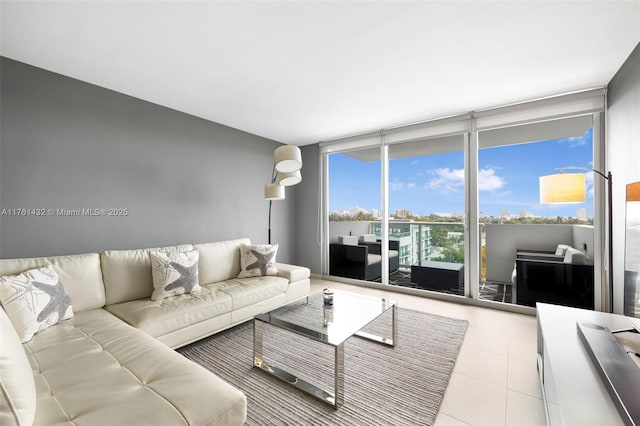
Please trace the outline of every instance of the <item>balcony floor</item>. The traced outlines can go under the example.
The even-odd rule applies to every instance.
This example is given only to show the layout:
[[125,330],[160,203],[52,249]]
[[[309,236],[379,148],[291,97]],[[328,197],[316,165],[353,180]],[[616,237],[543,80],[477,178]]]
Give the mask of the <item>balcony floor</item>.
[[[507,303],[512,303],[512,295],[510,286],[501,284],[487,283],[480,286],[480,299],[485,300],[497,301]],[[389,279],[389,284],[416,289],[424,289],[417,284],[411,282],[411,273],[410,269],[401,267],[401,268],[391,273]],[[461,294],[454,291],[439,291],[439,292],[451,294]],[[381,282],[381,278],[374,281],[377,282]]]

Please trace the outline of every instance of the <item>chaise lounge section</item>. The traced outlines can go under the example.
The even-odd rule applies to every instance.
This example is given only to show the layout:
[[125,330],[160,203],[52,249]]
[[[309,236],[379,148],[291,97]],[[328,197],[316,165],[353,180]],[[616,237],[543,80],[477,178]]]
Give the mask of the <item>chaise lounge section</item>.
[[[240,425],[246,421],[246,399],[243,393],[214,374],[171,350],[251,319],[255,315],[309,294],[309,269],[277,263],[278,276],[237,278],[240,271],[239,245],[250,244],[248,238],[229,241],[138,250],[128,250],[42,258],[0,260],[0,276],[13,275],[49,264],[57,273],[71,299],[74,316],[38,332],[27,343],[22,343],[4,309],[0,310],[2,341],[0,348],[0,425],[72,425],[129,424],[180,425]],[[201,291],[154,300],[150,298],[153,291],[150,252],[187,250],[196,249],[200,254],[198,266]]]

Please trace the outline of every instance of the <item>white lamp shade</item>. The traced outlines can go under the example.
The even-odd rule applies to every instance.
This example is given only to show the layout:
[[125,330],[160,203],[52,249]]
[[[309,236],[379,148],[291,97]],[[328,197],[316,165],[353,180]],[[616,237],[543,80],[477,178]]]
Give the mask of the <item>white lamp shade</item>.
[[300,149],[296,146],[290,145],[284,145],[277,148],[274,152],[275,168],[280,173],[289,173],[300,170],[302,167],[302,157]]
[[287,173],[278,173],[278,183],[283,186],[292,186],[300,183],[302,179],[301,172],[298,170],[293,172]]
[[264,190],[264,194],[265,200],[281,200],[285,199],[285,190],[284,186],[278,185],[280,184],[271,183],[269,184],[265,184]]
[[540,192],[540,204],[571,203],[583,203],[586,199],[586,179],[584,173],[561,173],[552,175],[542,176],[539,178]]

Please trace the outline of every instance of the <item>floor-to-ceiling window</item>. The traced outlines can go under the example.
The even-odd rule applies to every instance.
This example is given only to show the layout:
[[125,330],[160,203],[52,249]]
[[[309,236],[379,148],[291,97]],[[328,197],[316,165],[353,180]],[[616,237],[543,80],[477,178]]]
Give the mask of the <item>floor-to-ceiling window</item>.
[[[593,199],[593,172],[586,170],[593,167],[593,132],[591,115],[479,132],[478,169],[478,185],[479,227],[481,237],[480,298],[534,307],[538,301],[580,305],[579,297],[586,297],[593,301],[593,291],[590,295],[576,294],[574,298],[566,286],[578,287],[578,277],[583,277],[587,286],[593,287],[594,236],[593,231],[594,204]],[[585,200],[581,202],[550,204],[542,203],[539,196],[541,176],[549,175],[571,166],[580,167],[579,171],[586,174]],[[580,266],[568,266],[557,247],[561,245],[570,247],[584,254]],[[562,296],[554,293],[561,290],[565,293],[562,299],[554,299]]]
[[398,250],[400,260],[394,269],[390,271],[389,284],[459,295],[464,295],[465,236],[464,231],[465,199],[464,138],[459,135],[394,144],[389,146],[389,220],[388,229],[390,249]]
[[[518,303],[515,261],[518,250],[549,251],[560,245],[560,232],[536,232],[536,225],[562,225],[566,237],[561,243],[583,252],[583,262],[592,264],[594,290],[591,295],[597,309],[604,296],[602,260],[605,246],[603,205],[605,184],[586,169],[588,199],[580,205],[562,206],[544,206],[539,201],[539,177],[558,172],[557,168],[575,166],[587,169],[601,169],[603,164],[602,128],[603,90],[585,92],[484,111],[328,142],[321,144],[325,167],[325,220],[329,223],[323,239],[326,248],[334,244],[366,246],[369,259],[363,261],[362,248],[334,251],[327,258],[337,265],[337,256],[372,263],[380,257],[381,267],[359,279],[415,289],[513,304]],[[330,267],[327,259],[323,272],[342,277],[356,278]],[[529,224],[530,237],[519,235],[525,230],[508,227]],[[507,238],[506,242],[494,244],[497,236]]]
[[382,253],[377,244],[375,223],[380,223],[381,215],[381,172],[380,147],[350,150],[328,154],[328,189],[329,235],[331,243],[329,250],[329,265],[331,275],[363,280],[380,282],[382,274]]

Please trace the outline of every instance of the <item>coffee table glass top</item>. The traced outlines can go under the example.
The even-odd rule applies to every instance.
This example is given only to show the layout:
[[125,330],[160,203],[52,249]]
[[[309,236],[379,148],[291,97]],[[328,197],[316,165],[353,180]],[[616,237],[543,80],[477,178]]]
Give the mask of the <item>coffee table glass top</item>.
[[333,307],[324,308],[322,292],[311,295],[307,298],[281,307],[269,312],[254,316],[257,320],[280,327],[312,339],[324,342],[333,345],[339,345],[374,320],[394,306],[396,302],[376,297],[371,297],[334,290],[334,300]]

